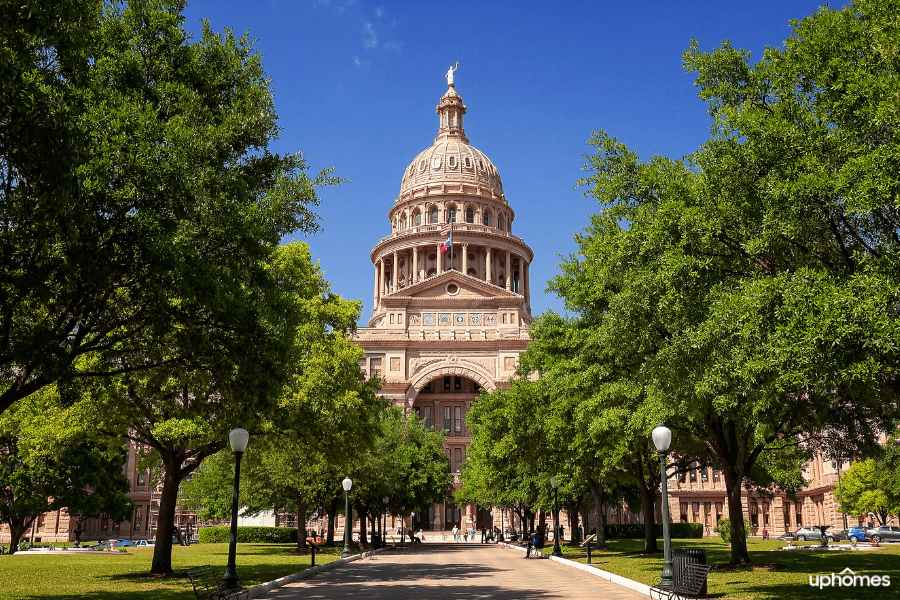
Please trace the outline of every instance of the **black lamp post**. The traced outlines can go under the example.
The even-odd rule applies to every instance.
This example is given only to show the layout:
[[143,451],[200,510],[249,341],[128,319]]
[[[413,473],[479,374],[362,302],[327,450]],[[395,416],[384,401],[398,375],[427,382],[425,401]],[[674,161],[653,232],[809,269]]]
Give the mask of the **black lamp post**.
[[554,500],[554,547],[552,555],[558,557],[563,557],[559,542],[559,520],[558,497],[558,486],[559,484],[554,475],[550,480],[551,486],[553,490]]
[[383,497],[384,509],[383,517],[382,538],[382,547],[387,547],[386,540],[387,535],[386,528],[387,506],[390,500],[388,496]]
[[351,528],[352,516],[349,503],[349,492],[352,487],[352,480],[347,476],[342,482],[342,486],[345,492],[345,516],[344,539],[344,548],[341,557],[344,558],[351,556],[350,544]]
[[239,427],[229,433],[229,442],[236,460],[232,503],[231,526],[229,544],[229,550],[227,567],[222,579],[227,589],[239,589],[239,579],[236,572],[236,546],[238,511],[239,493],[240,462],[249,440],[249,432]]
[[845,533],[849,535],[849,532],[846,512],[844,511],[844,507],[842,499],[841,476],[841,471],[843,462],[841,458],[836,459],[837,470],[839,501],[842,511],[843,528]]
[[667,482],[666,459],[671,442],[671,431],[661,423],[652,431],[652,439],[661,461],[662,509],[662,513],[664,544],[664,565],[659,585],[660,588],[670,588],[674,586],[674,581],[669,524],[669,514],[667,492]]

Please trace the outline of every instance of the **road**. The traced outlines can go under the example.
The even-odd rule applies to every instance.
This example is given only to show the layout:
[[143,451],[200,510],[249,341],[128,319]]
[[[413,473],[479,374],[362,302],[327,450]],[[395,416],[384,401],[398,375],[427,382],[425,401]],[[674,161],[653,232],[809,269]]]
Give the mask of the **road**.
[[453,600],[487,598],[494,600],[555,599],[592,600],[647,600],[645,596],[576,569],[547,560],[523,559],[524,553],[494,545],[470,544],[426,544],[404,547],[381,553],[370,559],[363,559],[272,591],[260,597],[266,600],[334,599],[399,600]]

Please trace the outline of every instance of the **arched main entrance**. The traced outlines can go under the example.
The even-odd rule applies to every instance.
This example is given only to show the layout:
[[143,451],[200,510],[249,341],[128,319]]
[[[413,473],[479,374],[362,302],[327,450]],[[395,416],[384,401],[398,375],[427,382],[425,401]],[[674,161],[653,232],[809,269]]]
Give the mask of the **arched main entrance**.
[[[472,403],[480,395],[482,388],[480,383],[462,374],[438,374],[422,385],[412,402],[412,408],[424,422],[426,426],[442,432],[447,438],[444,448],[454,479],[453,488],[461,486],[460,473],[462,465],[466,458],[468,447],[471,442],[470,432],[466,422],[466,415]],[[452,500],[443,504],[432,505],[428,510],[427,522],[424,514],[418,515],[416,522],[417,527],[431,531],[447,531],[455,527],[470,529],[479,527],[477,511],[475,505],[457,506]]]

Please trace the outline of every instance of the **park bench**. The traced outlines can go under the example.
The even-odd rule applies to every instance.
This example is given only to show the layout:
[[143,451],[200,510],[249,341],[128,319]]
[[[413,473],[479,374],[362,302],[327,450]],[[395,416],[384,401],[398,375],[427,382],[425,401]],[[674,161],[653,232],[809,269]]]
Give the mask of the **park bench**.
[[661,588],[653,585],[650,589],[650,597],[654,599],[659,599],[674,600],[681,597],[698,598],[707,580],[708,572],[711,570],[712,566],[695,563],[689,563],[684,565],[678,581],[674,582],[673,588]]
[[249,590],[242,588],[230,590],[225,588],[225,584],[210,565],[205,566],[185,571],[191,581],[197,600],[246,600],[249,596]]

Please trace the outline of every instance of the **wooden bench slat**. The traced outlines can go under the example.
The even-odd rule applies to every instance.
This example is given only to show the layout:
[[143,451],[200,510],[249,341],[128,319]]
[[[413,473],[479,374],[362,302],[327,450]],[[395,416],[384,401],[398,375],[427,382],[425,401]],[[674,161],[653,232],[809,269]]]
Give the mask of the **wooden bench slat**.
[[211,565],[200,567],[184,571],[188,576],[192,584],[196,597],[200,600],[237,600],[249,598],[249,591],[245,588],[241,588],[234,590],[229,590],[224,588],[224,582],[216,574]]

